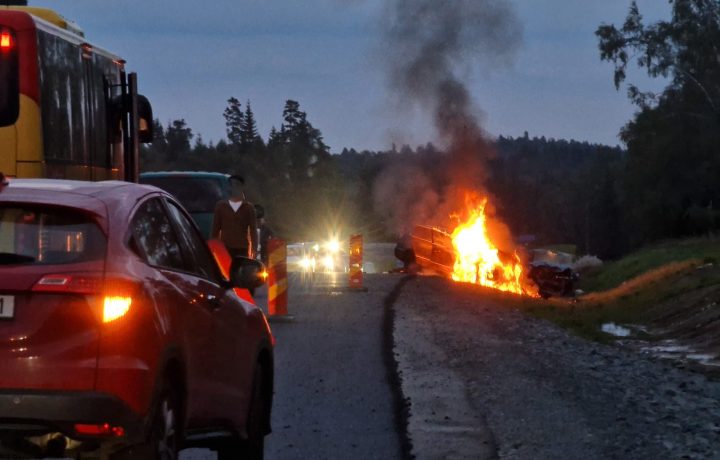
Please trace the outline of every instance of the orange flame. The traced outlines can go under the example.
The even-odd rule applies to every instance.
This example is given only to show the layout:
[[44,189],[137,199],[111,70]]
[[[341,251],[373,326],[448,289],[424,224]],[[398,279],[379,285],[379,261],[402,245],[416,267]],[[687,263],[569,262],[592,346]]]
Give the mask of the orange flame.
[[[451,236],[456,255],[452,280],[478,284],[511,293],[532,295],[531,291],[524,287],[523,278],[523,266],[517,254],[510,256],[502,254],[492,240],[488,233],[486,207],[488,202],[487,198],[482,198],[479,203],[469,208],[469,218],[455,228]],[[503,258],[511,260],[502,261]]]

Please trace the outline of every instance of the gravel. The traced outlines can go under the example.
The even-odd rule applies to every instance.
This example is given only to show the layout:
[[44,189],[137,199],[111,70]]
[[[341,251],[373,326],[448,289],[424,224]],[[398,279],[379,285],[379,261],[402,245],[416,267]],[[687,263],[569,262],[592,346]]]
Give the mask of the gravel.
[[459,285],[436,277],[417,277],[406,284],[395,304],[395,353],[404,394],[409,404],[408,435],[413,446],[412,453],[418,458],[581,459],[720,459],[720,383],[623,348],[592,343],[574,336],[548,322],[527,316],[493,300],[493,296],[481,288]]

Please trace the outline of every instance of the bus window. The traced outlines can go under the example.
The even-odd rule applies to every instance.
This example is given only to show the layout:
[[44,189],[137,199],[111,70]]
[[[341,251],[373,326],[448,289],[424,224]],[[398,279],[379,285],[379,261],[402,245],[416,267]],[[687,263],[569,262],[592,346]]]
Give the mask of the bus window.
[[19,72],[17,43],[15,34],[9,29],[0,27],[0,127],[11,125],[15,123],[19,115]]
[[39,72],[41,87],[41,102],[43,137],[46,160],[88,164],[87,147],[87,140],[88,109],[86,103],[88,96],[85,80],[86,80],[81,48],[59,37],[38,29]]

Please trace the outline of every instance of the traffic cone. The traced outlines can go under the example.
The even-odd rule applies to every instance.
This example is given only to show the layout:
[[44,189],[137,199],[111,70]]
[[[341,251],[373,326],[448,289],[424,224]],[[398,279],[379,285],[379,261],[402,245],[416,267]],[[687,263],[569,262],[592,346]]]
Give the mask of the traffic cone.
[[350,236],[349,253],[349,269],[348,288],[352,291],[364,291],[368,290],[363,285],[363,236],[359,234]]
[[288,314],[288,290],[287,267],[287,246],[284,240],[276,238],[271,238],[268,242],[268,311],[269,319],[283,319],[290,320],[294,319]]

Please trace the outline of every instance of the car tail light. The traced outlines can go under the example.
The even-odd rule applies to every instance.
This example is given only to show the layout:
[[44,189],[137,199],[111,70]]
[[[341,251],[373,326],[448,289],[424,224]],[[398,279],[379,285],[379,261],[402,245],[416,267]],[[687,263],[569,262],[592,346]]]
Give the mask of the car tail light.
[[76,434],[84,436],[106,436],[121,437],[125,435],[125,431],[123,427],[119,426],[113,426],[108,423],[102,424],[75,424],[74,427]]
[[34,292],[64,293],[73,294],[92,295],[99,294],[102,289],[102,278],[96,275],[88,274],[51,274],[43,276],[33,287]]
[[14,46],[15,42],[14,35],[9,29],[4,28],[0,28],[0,50],[5,51],[11,50]]
[[126,296],[109,296],[105,295],[103,302],[103,322],[106,323],[116,320],[124,316],[129,310],[132,303],[132,297]]
[[100,305],[101,311],[99,315],[103,323],[108,323],[123,317],[129,312],[134,298],[138,295],[140,282],[113,276],[103,278],[95,274],[77,273],[68,274],[49,274],[42,277],[34,286],[32,292],[85,295],[90,296],[100,296]]

